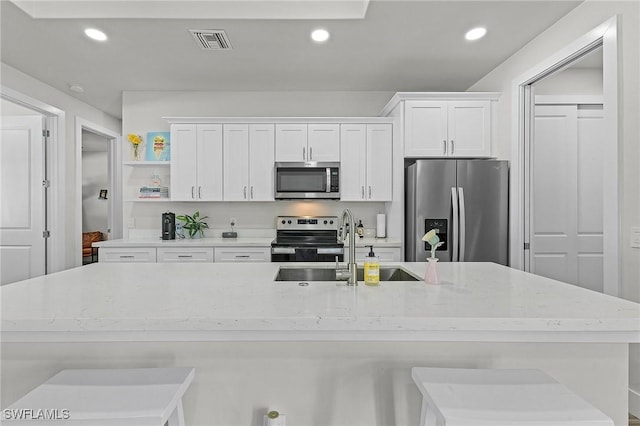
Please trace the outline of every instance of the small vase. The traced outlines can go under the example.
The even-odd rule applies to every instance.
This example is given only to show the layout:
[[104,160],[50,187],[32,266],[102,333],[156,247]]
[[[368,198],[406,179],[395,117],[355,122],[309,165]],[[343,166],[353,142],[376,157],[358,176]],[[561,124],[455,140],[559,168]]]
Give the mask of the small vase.
[[426,284],[440,284],[440,280],[438,275],[437,266],[438,258],[433,258],[429,257],[431,258],[427,258],[427,268],[424,279]]
[[132,144],[132,153],[131,153],[133,162],[134,161],[140,161],[140,146],[135,144]]

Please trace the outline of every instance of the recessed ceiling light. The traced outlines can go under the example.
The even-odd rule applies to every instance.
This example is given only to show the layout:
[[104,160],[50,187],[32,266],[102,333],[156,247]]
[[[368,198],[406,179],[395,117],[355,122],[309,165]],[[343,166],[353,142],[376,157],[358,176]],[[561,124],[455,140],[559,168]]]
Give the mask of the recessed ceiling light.
[[319,43],[324,42],[328,40],[330,35],[328,31],[324,29],[316,29],[311,33],[311,37],[314,41]]
[[77,84],[70,83],[68,84],[69,90],[70,90],[77,93],[82,93],[84,92],[84,88],[81,86]]
[[484,37],[487,32],[486,28],[482,27],[477,27],[468,31],[465,35],[465,39],[471,41],[477,40],[483,37]]
[[92,28],[88,28],[86,29],[85,30],[85,34],[90,38],[97,41],[103,41],[107,40],[107,37],[105,33],[99,30]]

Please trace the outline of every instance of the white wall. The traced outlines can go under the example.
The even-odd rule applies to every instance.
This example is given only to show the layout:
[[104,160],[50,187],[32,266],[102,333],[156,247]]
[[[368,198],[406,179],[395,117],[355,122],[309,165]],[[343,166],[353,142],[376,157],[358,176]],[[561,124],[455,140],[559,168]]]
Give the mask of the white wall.
[[[375,117],[395,92],[337,92],[315,91],[259,92],[241,92],[237,91],[219,92],[134,92],[123,93],[123,136],[129,133],[144,134],[150,131],[169,131],[169,124],[163,117],[311,117]],[[125,229],[125,237],[149,230],[156,230],[160,235],[161,214],[169,209],[177,214],[192,213],[197,210],[209,216],[208,225],[214,229],[207,232],[208,236],[219,236],[220,232],[228,230],[229,217],[238,219],[237,229],[241,237],[243,228],[260,229],[275,229],[275,218],[279,215],[337,215],[346,207],[350,207],[357,219],[362,219],[365,227],[375,228],[375,214],[385,211],[385,203],[346,203],[331,201],[278,201],[261,203],[244,202],[174,203],[161,204],[125,203],[125,228],[130,216],[136,220],[134,230]],[[394,194],[394,199],[401,200],[405,194]],[[129,152],[128,145],[122,152]],[[124,137],[124,143],[129,144]]]
[[[619,111],[621,122],[619,128],[620,142],[620,167],[621,213],[622,297],[640,302],[640,249],[630,247],[630,233],[632,226],[640,226],[640,109],[639,105],[640,75],[640,3],[636,1],[586,1],[580,5],[467,90],[474,91],[499,91],[504,92],[498,105],[499,125],[493,151],[501,158],[510,159],[511,131],[511,86],[514,79],[616,14],[619,16]],[[640,394],[640,345],[630,345],[630,387]],[[636,415],[640,412],[640,397],[631,403]]]
[[551,76],[535,84],[535,95],[597,95],[602,96],[603,92],[603,74],[602,69],[568,69]]
[[117,119],[32,77],[4,63],[0,63],[1,85],[45,103],[56,107],[66,112],[65,129],[65,137],[64,144],[65,160],[64,181],[66,212],[65,220],[66,234],[65,250],[66,268],[75,267],[75,243],[72,234],[75,224],[82,219],[76,217],[74,208],[76,200],[76,185],[75,166],[76,162],[75,147],[75,117],[80,117],[118,133],[121,132],[121,122]]

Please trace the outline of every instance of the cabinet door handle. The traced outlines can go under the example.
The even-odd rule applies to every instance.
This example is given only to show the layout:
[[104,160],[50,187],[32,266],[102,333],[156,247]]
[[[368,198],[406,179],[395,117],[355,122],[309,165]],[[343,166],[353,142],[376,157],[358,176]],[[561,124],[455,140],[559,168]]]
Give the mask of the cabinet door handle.
[[120,255],[119,258],[124,259],[133,259],[134,257],[134,255]]
[[369,200],[372,196],[372,188],[370,185],[368,188],[368,194]]
[[250,258],[250,255],[237,255],[234,257],[239,258]]
[[303,147],[303,160],[306,160],[306,149],[307,148]]
[[190,255],[178,255],[178,258],[191,258],[194,256]]
[[253,188],[255,187],[251,186],[250,189],[250,198],[253,199],[254,197],[254,193]]
[[454,140],[451,140],[451,154],[454,154]]
[[200,199],[202,198],[201,193],[201,186],[198,186],[198,198]]
[[312,147],[309,147],[309,160],[312,161],[313,159],[312,151]]
[[191,191],[192,195],[192,199],[195,199],[195,188],[193,185]]
[[243,195],[244,199],[247,199],[247,186],[244,186],[243,189]]
[[445,140],[443,140],[443,155],[446,155],[447,151],[447,141]]
[[361,186],[361,198],[364,199],[365,197],[365,190],[364,186]]

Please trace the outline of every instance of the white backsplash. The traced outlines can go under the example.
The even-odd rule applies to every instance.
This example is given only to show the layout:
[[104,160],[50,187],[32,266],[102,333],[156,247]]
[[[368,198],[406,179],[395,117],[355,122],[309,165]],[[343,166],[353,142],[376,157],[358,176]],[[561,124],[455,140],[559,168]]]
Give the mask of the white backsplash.
[[[288,201],[266,202],[220,202],[200,203],[178,202],[158,203],[125,203],[125,228],[124,238],[151,238],[160,237],[162,212],[171,211],[177,215],[190,214],[199,211],[201,216],[209,216],[206,220],[210,228],[205,234],[211,237],[218,237],[224,231],[230,231],[230,218],[234,218],[237,222],[234,229],[242,236],[249,236],[254,237],[275,235],[276,217],[286,215],[296,216],[315,215],[338,216],[345,208],[349,208],[353,213],[356,224],[361,220],[365,228],[376,228],[376,213],[385,212],[385,202],[350,203],[324,200],[326,201]],[[127,221],[129,217],[134,218],[135,223],[133,227],[127,229]]]

